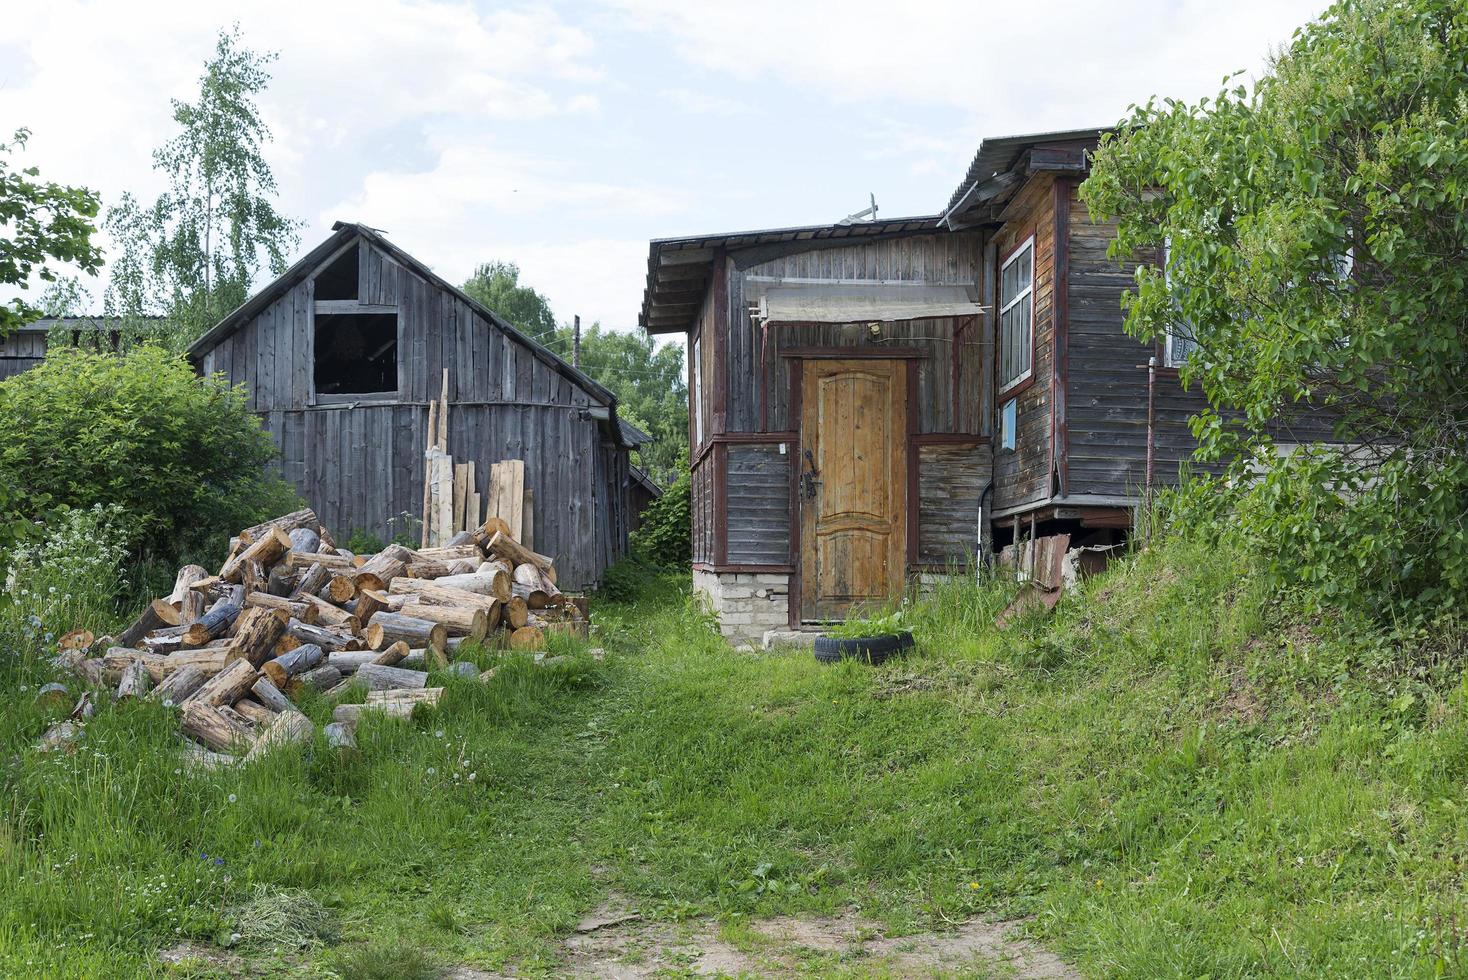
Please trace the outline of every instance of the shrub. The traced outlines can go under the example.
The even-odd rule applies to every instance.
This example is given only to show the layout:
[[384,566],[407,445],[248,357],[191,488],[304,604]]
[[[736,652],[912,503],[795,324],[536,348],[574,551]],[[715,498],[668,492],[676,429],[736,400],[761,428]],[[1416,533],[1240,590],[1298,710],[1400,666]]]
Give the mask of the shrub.
[[183,358],[146,344],[121,356],[70,349],[57,350],[35,369],[0,382],[0,471],[12,474],[12,511],[36,521],[58,506],[80,509],[117,506],[136,550],[170,555],[298,505],[292,489],[268,466],[276,454],[271,439],[247,407],[242,391],[212,378],[198,378]]
[[641,526],[632,535],[631,546],[634,555],[644,561],[660,567],[681,567],[691,561],[691,473],[685,460],[680,468],[680,476],[663,494],[643,511]]

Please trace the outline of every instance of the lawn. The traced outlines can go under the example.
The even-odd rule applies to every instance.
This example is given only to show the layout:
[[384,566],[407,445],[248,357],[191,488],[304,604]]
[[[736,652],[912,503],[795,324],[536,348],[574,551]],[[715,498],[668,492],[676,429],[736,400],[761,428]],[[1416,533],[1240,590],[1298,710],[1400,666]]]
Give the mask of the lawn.
[[[743,924],[777,914],[858,913],[894,933],[934,930],[976,916],[1023,916],[1039,941],[1091,976],[1432,976],[1462,972],[1463,783],[1468,755],[1459,637],[1301,614],[1298,604],[1270,592],[1244,559],[1178,540],[1123,562],[1056,611],[999,633],[990,625],[1013,588],[998,582],[946,586],[912,610],[919,650],[880,668],[818,665],[807,651],[737,654],[721,641],[675,578],[649,579],[634,601],[595,606],[603,661],[572,648],[552,667],[486,650],[479,661],[506,664],[489,685],[450,679],[443,707],[411,721],[363,725],[358,757],[343,760],[320,744],[241,770],[207,774],[183,767],[164,708],[141,704],[100,712],[76,755],[44,757],[31,749],[45,722],[30,701],[41,674],[26,656],[4,678],[0,792],[0,974],[31,976],[209,975],[207,966],[163,967],[157,953],[182,941],[228,948],[261,973],[301,976],[432,976],[436,964],[554,975],[563,965],[563,937],[609,895],[623,896],[652,920],[712,919],[736,936]],[[312,702],[305,708],[320,722],[330,706]]]

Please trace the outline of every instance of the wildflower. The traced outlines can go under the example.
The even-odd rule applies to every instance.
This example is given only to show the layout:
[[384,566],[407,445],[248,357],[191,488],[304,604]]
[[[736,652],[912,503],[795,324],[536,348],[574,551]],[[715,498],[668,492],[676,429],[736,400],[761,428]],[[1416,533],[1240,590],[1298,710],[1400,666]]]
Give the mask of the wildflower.
[[216,857],[213,863],[217,866],[222,866],[226,863],[224,858],[220,857]]
[[970,882],[969,886],[971,890],[976,890],[980,888],[979,882]]
[[238,798],[237,798],[236,794],[230,793],[227,799],[229,803],[232,804],[236,803]]
[[427,767],[427,775],[432,775],[436,774],[436,767]]
[[440,739],[444,738],[445,734],[443,730],[437,730],[435,733],[435,737]]
[[471,772],[468,777],[468,781],[472,782],[476,781],[477,773]]

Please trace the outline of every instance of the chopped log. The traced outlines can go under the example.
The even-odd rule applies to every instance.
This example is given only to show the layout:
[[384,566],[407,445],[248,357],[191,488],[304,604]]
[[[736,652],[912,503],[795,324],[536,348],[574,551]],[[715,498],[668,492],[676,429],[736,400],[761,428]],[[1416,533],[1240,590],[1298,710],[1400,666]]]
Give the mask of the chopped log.
[[179,612],[165,600],[157,599],[149,603],[138,617],[118,638],[118,645],[125,647],[136,647],[144,636],[157,629],[179,625]]
[[370,690],[380,690],[422,688],[426,685],[428,675],[426,672],[410,670],[398,667],[374,664],[365,664],[355,673],[355,681]]
[[346,570],[355,567],[350,556],[338,554],[330,554],[322,552],[305,552],[289,551],[282,559],[282,564],[293,570],[309,569],[311,565],[319,564],[330,570]]
[[41,687],[36,696],[35,701],[36,705],[48,709],[52,709],[71,704],[71,696],[65,685],[58,683],[47,683]]
[[234,708],[237,712],[255,726],[257,731],[268,726],[274,722],[277,713],[259,702],[247,697],[235,703]]
[[96,700],[92,691],[88,691],[83,693],[71,710],[68,720],[75,721],[84,721],[93,717],[96,709]]
[[317,528],[320,523],[315,513],[309,507],[277,517],[241,531],[239,536],[248,543],[257,540],[264,534],[273,529],[288,533],[298,528]]
[[414,560],[437,560],[444,561],[466,559],[472,559],[477,563],[483,560],[483,552],[476,544],[471,543],[455,546],[443,546],[419,549]]
[[315,595],[303,595],[299,598],[317,609],[317,624],[332,627],[342,627],[353,633],[361,632],[361,622],[352,614]]
[[479,608],[489,612],[495,609],[501,601],[489,592],[476,591],[444,584],[442,580],[399,579],[390,586],[395,594],[405,596],[407,601],[433,605]]
[[287,689],[288,694],[294,695],[305,689],[324,691],[337,685],[342,679],[341,672],[328,664],[324,664],[290,679]]
[[290,618],[284,610],[255,607],[249,607],[242,612],[236,624],[234,645],[232,657],[246,660],[256,669],[273,655],[273,650],[277,641],[285,632]]
[[563,593],[563,608],[570,608],[575,610],[578,618],[585,620],[589,620],[589,603],[586,595],[567,594]]
[[[529,609],[534,610],[546,609],[550,604],[550,596],[543,590],[519,583],[514,583],[512,587],[512,595],[523,600]],[[521,566],[529,568],[533,566]]]
[[343,755],[351,755],[356,753],[357,749],[353,724],[333,721],[324,728],[323,733],[328,746]]
[[350,705],[338,705],[333,712],[333,722],[353,724],[366,714],[380,713],[392,717],[408,718],[418,705],[436,706],[442,698],[444,687],[405,690],[399,689],[380,691],[368,691],[366,703]]
[[302,552],[316,552],[320,549],[321,539],[319,532],[310,526],[304,526],[291,529],[288,533],[290,544],[290,550]]
[[359,571],[377,576],[384,584],[404,574],[409,563],[419,560],[418,553],[400,544],[393,544],[379,552],[360,567]]
[[232,705],[221,705],[216,707],[220,714],[236,723],[251,733],[252,737],[258,735],[253,722],[239,711]]
[[89,650],[94,644],[95,638],[91,631],[83,628],[79,628],[70,631],[63,635],[58,642],[58,651]]
[[294,589],[296,578],[296,573],[286,568],[278,563],[267,575],[266,592],[273,597],[287,598]]
[[240,723],[216,707],[198,698],[192,698],[184,705],[180,719],[180,728],[187,735],[211,750],[227,753],[249,747],[254,741],[254,737],[248,726]]
[[411,603],[404,606],[399,615],[441,624],[446,628],[448,634],[459,636],[469,636],[476,640],[482,640],[489,630],[489,615],[483,608],[435,605],[420,603]]
[[504,605],[501,618],[506,627],[512,630],[517,630],[525,627],[528,623],[528,605],[525,599],[512,595]]
[[339,669],[343,675],[354,675],[362,666],[369,665],[395,666],[401,663],[410,654],[410,649],[404,642],[398,642],[381,651],[357,651],[332,653],[328,657],[328,662]]
[[293,618],[309,624],[315,622],[317,615],[317,607],[302,601],[293,601],[287,598],[269,593],[257,592],[247,595],[245,602],[245,608],[256,607],[284,612],[288,619]]
[[255,592],[266,591],[268,587],[268,577],[265,567],[258,561],[250,558],[246,558],[241,561],[240,570],[240,579],[246,595]]
[[[241,607],[232,602],[221,602],[214,605],[199,620],[188,627],[184,634],[184,644],[189,647],[198,648],[224,635],[231,627],[240,613]],[[135,644],[124,643],[125,647]]]
[[512,576],[513,581],[544,592],[558,600],[560,593],[551,579],[542,569],[530,562],[515,566]]
[[288,635],[303,643],[313,643],[330,652],[338,650],[361,649],[361,641],[346,627],[331,627],[308,624],[298,620],[292,620],[287,626]]
[[[195,666],[209,677],[213,677],[222,671],[228,662],[232,647],[209,647],[198,650],[181,651],[164,658],[161,663],[161,672],[164,677],[188,666]],[[153,661],[145,661],[151,672],[155,674],[155,680],[159,679]]]
[[448,666],[447,672],[457,677],[469,679],[477,678],[479,674],[479,668],[472,661],[456,661]]
[[404,594],[421,591],[428,585],[459,589],[497,598],[501,601],[507,600],[511,594],[511,582],[508,573],[475,571],[474,573],[442,576],[435,579],[396,579],[389,586],[389,594]]
[[136,660],[124,669],[117,690],[117,696],[119,700],[132,697],[144,697],[152,686],[152,678],[146,666],[140,660]]
[[507,534],[497,533],[490,540],[485,550],[492,555],[502,558],[513,567],[523,564],[533,564],[548,574],[554,565],[553,559],[544,555],[538,554],[525,547]]
[[322,525],[318,525],[316,528],[321,540],[320,546],[317,550],[323,553],[333,554],[337,551],[334,540],[328,529]]
[[308,743],[313,739],[315,731],[314,724],[303,714],[297,711],[290,711],[274,715],[273,719],[261,733],[258,739],[246,754],[243,761],[248,764],[283,746]]
[[161,680],[165,673],[164,666],[169,658],[163,655],[149,651],[118,647],[110,647],[104,654],[102,658],[103,667],[109,676],[116,675],[119,679],[124,671],[133,663],[142,662],[154,680]]
[[288,597],[298,601],[302,595],[319,593],[326,584],[331,575],[331,570],[319,563],[314,563],[299,574],[296,585]]
[[449,665],[449,660],[445,651],[439,648],[427,647],[424,651],[424,669],[432,671],[444,669]]
[[485,670],[478,675],[478,679],[480,683],[487,684],[500,672],[500,666],[496,665]]
[[[490,514],[480,527],[473,532],[474,542],[482,549],[486,548],[490,540],[497,534],[502,533],[508,536],[511,532],[508,522],[496,515]],[[488,505],[492,512],[494,505],[492,498]]]
[[199,701],[215,707],[232,705],[249,691],[259,675],[257,669],[246,659],[236,659],[229,663],[202,686],[189,698],[189,702]]
[[272,711],[278,712],[296,710],[294,706],[286,696],[268,677],[261,676],[251,688],[251,692],[255,698]]
[[543,621],[536,625],[548,634],[560,634],[589,639],[589,625],[585,620],[577,619],[566,619],[553,621]]
[[379,589],[361,588],[359,582],[359,593],[351,608],[352,613],[364,627],[368,624],[376,613],[387,608],[388,604],[388,596]]
[[397,641],[405,641],[410,647],[419,646],[442,650],[447,637],[447,628],[439,623],[397,613],[380,612],[374,616],[373,622],[363,634],[370,649],[383,650]]
[[472,574],[479,567],[480,561],[474,558],[465,558],[461,559],[426,559],[410,563],[406,569],[406,575],[418,579],[436,579],[451,575]]
[[84,736],[82,727],[70,721],[64,721],[50,727],[44,734],[38,744],[38,751],[42,753],[49,753],[57,751],[74,751],[76,743]]
[[351,601],[357,595],[357,585],[351,576],[343,574],[333,574],[329,579],[324,587],[316,593],[319,597],[337,606],[342,606]]
[[207,771],[217,771],[229,767],[239,760],[234,756],[211,751],[195,743],[186,743],[182,758],[185,766],[191,769]]
[[190,591],[198,593],[207,597],[223,588],[225,584],[217,575],[211,575],[203,578],[193,583],[190,587]]
[[182,625],[155,630],[143,639],[142,644],[145,650],[160,654],[169,654],[186,648],[185,635],[189,627]]
[[[450,548],[462,545],[474,543],[474,530],[460,530],[447,541],[445,546]],[[479,523],[477,518],[471,515],[467,515],[467,506],[466,508],[466,515],[468,519],[473,520],[475,525]],[[468,465],[473,466],[472,460]]]
[[272,528],[251,544],[236,557],[226,562],[219,572],[219,577],[226,582],[235,583],[241,580],[244,562],[254,561],[264,568],[268,568],[279,560],[292,549],[288,534],[278,528]]
[[512,649],[521,650],[539,650],[544,649],[545,643],[544,633],[537,627],[526,626],[515,629],[510,635],[509,644]]
[[107,674],[101,658],[89,658],[79,662],[75,668],[78,675],[85,683],[95,687],[101,687],[107,684]]
[[265,675],[278,689],[285,690],[290,679],[321,666],[326,660],[326,652],[317,644],[305,644],[285,654],[264,663],[261,669]]
[[150,692],[149,697],[153,700],[159,701],[167,707],[177,707],[202,687],[207,681],[209,676],[198,665],[189,664],[170,673]]

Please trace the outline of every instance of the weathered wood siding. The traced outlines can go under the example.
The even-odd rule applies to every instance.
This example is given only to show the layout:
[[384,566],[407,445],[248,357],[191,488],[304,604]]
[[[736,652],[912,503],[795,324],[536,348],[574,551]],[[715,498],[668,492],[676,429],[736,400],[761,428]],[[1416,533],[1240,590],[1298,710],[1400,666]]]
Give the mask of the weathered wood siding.
[[[1032,382],[1019,387],[1014,451],[996,449],[994,461],[994,509],[1001,510],[1047,499],[1051,496],[1051,378],[1054,367],[1054,296],[1055,228],[1052,180],[1047,174],[1031,178],[1005,211],[1003,224],[995,238],[997,264],[990,274],[997,275],[1001,264],[1030,237],[1034,236],[1033,331]],[[995,395],[996,409],[1010,398],[1008,393]]]
[[728,536],[728,562],[734,564],[787,565],[790,553],[790,452],[781,454],[779,445],[730,445],[728,449],[727,476]]
[[449,451],[460,461],[475,460],[477,489],[487,500],[490,463],[516,457],[526,462],[526,486],[535,491],[535,548],[556,556],[561,585],[577,590],[597,583],[605,566],[625,552],[628,527],[627,453],[605,444],[603,425],[582,411],[596,404],[590,394],[556,371],[546,357],[494,325],[466,303],[364,241],[360,243],[359,302],[398,307],[399,380],[396,396],[366,395],[356,404],[312,404],[314,341],[312,279],[299,283],[203,356],[202,369],[243,385],[250,408],[261,415],[281,449],[283,471],[341,538],[358,529],[388,538],[405,530],[403,515],[421,517],[428,402],[439,395],[444,368],[449,370]]
[[691,480],[692,559],[695,564],[713,564],[716,560],[715,543],[714,488],[712,453],[692,469]]
[[971,565],[975,561],[978,531],[979,499],[988,481],[990,469],[990,447],[986,445],[925,445],[918,448],[919,466],[919,528],[917,559],[921,565],[957,567]]
[[39,364],[44,358],[47,347],[47,337],[44,332],[33,330],[20,330],[0,338],[0,380],[17,375]]

